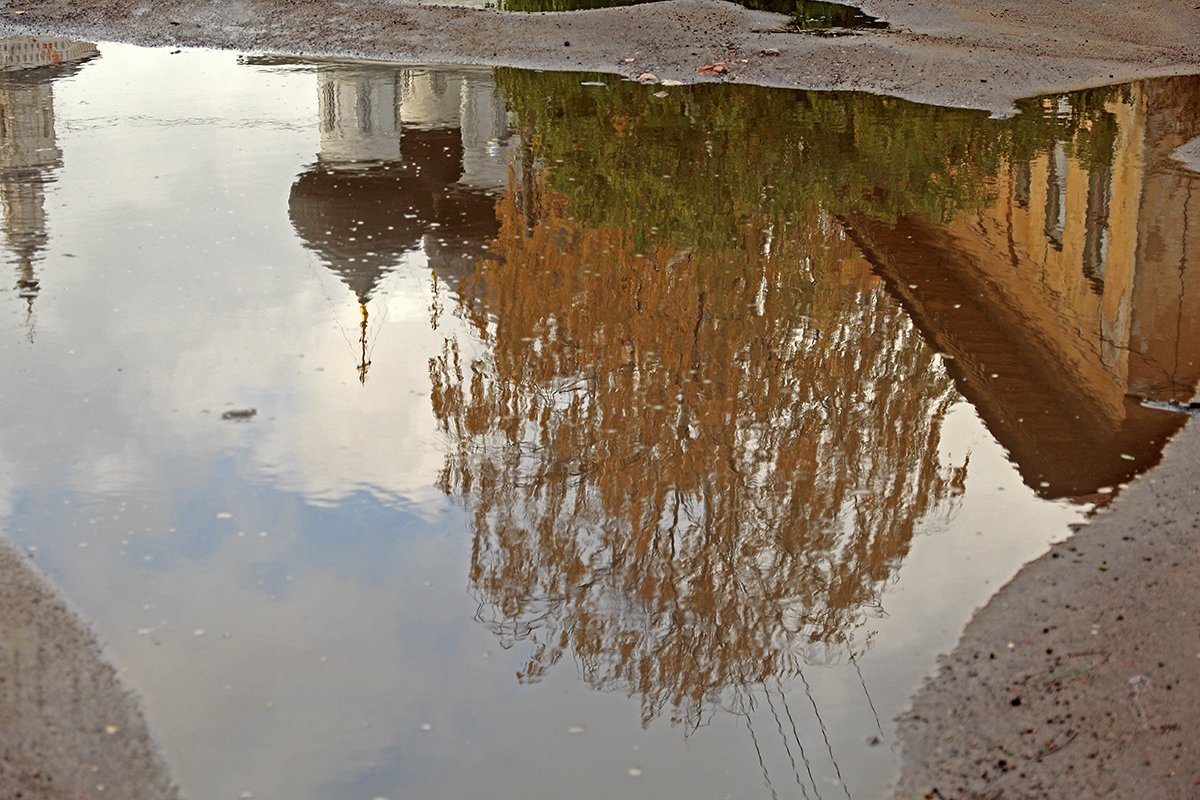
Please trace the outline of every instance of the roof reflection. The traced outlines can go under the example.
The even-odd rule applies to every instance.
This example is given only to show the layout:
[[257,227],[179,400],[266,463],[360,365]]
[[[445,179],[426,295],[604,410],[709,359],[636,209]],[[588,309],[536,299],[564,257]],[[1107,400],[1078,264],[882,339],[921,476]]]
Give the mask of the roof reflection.
[[17,268],[17,291],[26,302],[28,336],[33,337],[33,303],[41,288],[34,269],[48,240],[45,209],[45,184],[53,180],[53,174],[62,164],[62,154],[56,142],[53,81],[74,75],[89,60],[99,56],[99,52],[93,44],[52,37],[12,37],[0,39],[0,204],[3,208],[3,228],[5,243]]
[[455,282],[471,271],[497,227],[493,193],[503,187],[509,140],[506,115],[488,70],[443,70],[424,68],[320,63],[317,70],[321,148],[316,160],[292,185],[288,211],[298,237],[353,291],[362,312],[360,379],[365,381],[368,365],[367,305],[384,279],[408,253],[423,252],[434,274]]

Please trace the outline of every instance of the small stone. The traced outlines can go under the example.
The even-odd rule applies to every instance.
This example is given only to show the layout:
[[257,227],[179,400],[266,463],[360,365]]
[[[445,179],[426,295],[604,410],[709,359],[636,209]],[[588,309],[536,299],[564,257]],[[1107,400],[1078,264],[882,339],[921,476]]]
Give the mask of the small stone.
[[646,84],[658,83],[658,77],[652,73],[644,72],[638,76],[637,80],[641,83]]
[[781,51],[775,48],[766,48],[761,51],[761,56],[777,57],[782,55]]

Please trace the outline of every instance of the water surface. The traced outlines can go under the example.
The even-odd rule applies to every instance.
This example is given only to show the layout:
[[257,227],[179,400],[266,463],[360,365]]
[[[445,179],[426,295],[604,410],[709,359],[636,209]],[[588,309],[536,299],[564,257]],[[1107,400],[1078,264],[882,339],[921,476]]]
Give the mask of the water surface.
[[880,797],[895,769],[891,720],[976,608],[1022,564],[1155,461],[1184,417],[1139,403],[1190,400],[1200,371],[1190,198],[1197,179],[1169,155],[1200,132],[1198,81],[1178,78],[1029,100],[1012,120],[876,97],[715,86],[655,88],[589,76],[258,57],[59,44],[60,64],[0,73],[0,198],[13,287],[0,300],[0,507],[7,536],[30,551],[107,643],[187,797]]

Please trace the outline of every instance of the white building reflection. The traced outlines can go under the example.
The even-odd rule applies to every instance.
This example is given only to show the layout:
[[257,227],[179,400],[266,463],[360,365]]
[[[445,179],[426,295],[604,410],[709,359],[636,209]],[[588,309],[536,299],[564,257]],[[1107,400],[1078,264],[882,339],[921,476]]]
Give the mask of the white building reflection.
[[94,44],[50,37],[13,37],[0,40],[0,205],[3,209],[3,230],[5,245],[16,268],[18,293],[25,299],[30,338],[33,330],[33,303],[40,289],[34,268],[48,239],[45,208],[45,186],[62,163],[62,153],[56,143],[53,88],[53,81],[74,74],[87,60],[99,56]]
[[359,379],[365,381],[369,364],[368,303],[385,277],[410,254],[422,254],[435,275],[455,282],[471,272],[485,244],[497,231],[493,195],[506,186],[511,138],[508,129],[508,114],[488,69],[322,64],[318,68],[320,151],[315,162],[297,178],[290,192],[289,213],[298,236],[353,292],[361,309]]

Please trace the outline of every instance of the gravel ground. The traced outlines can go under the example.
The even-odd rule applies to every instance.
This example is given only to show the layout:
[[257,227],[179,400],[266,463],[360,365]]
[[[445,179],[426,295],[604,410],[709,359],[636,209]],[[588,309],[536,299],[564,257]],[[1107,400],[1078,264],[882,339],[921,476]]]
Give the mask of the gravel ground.
[[[0,28],[97,40],[180,46],[193,45],[308,55],[331,54],[404,61],[493,65],[616,73],[632,77],[649,71],[660,79],[733,81],[785,87],[868,90],[917,100],[1003,111],[1017,97],[1158,75],[1200,73],[1200,14],[1189,0],[1146,0],[1113,4],[1105,0],[1041,0],[1035,3],[1000,0],[870,0],[864,9],[891,22],[893,28],[840,38],[776,32],[785,18],[713,0],[673,0],[659,4],[564,14],[522,14],[449,7],[415,7],[387,0],[0,0]],[[734,64],[723,77],[698,73],[695,68],[718,61]]]
[[1111,508],[1071,538],[1027,566],[973,618],[954,652],[941,660],[940,669],[916,695],[912,709],[899,722],[907,763],[896,797],[971,798],[1200,798],[1200,569],[1200,485],[1194,471],[1200,455],[1200,429],[1193,423],[1169,444],[1162,464],[1119,496]]
[[6,542],[0,541],[0,796],[6,800],[58,800],[111,797],[132,800],[179,800],[163,761],[150,736],[135,697],[123,685],[88,628],[25,557]]
[[[773,32],[783,18],[712,0],[672,0],[658,5],[562,14],[512,14],[444,7],[415,8],[386,0],[13,0],[0,3],[0,28],[9,33],[57,34],[90,40],[426,62],[479,64],[603,72],[686,81],[716,80],[788,87],[867,90],[922,101],[1007,111],[1016,97],[1153,76],[1200,72],[1200,12],[1189,1],[1150,0],[1111,4],[1102,0],[946,0],[873,0],[864,9],[893,23],[891,30],[834,38]],[[1193,473],[1200,456],[1200,430],[1193,423],[1167,449],[1162,466],[1127,490],[1093,524],[1027,567],[979,612],[900,722],[906,766],[895,796],[946,798],[1200,798],[1200,556],[1194,540],[1200,525],[1200,484]],[[83,626],[14,552],[0,552],[0,687],[13,686],[30,656],[43,659],[36,690],[0,693],[0,720],[5,726],[0,795],[33,779],[12,766],[42,750],[41,768],[64,782],[77,779],[77,764],[108,764],[110,786],[155,787],[110,796],[168,797],[164,774],[135,708]],[[26,703],[47,703],[58,722],[45,729],[10,728]],[[735,64],[725,77],[700,74],[695,68],[718,61]],[[87,693],[66,691],[85,675]]]

